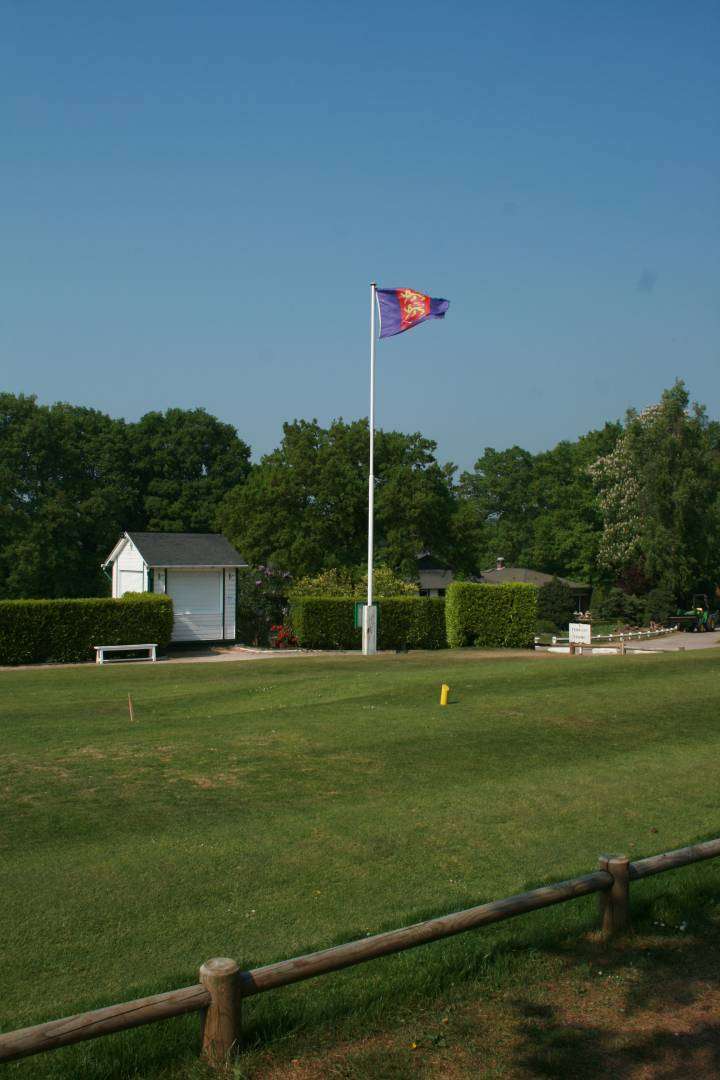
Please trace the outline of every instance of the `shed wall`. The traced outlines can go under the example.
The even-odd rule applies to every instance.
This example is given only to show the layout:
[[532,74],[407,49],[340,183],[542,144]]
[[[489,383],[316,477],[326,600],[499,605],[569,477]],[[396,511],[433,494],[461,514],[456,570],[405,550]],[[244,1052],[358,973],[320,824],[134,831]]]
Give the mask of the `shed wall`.
[[147,574],[144,560],[133,544],[128,541],[118,555],[113,576],[114,580],[114,595],[119,597],[128,592],[144,592],[147,587]]

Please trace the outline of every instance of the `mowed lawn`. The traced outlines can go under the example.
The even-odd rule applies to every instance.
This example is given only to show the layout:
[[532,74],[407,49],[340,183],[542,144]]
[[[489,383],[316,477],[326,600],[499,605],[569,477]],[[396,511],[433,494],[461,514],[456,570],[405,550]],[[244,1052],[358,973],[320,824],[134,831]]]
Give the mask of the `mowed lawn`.
[[[599,659],[531,658],[445,653],[377,657],[319,657],[216,664],[95,666],[0,673],[0,791],[2,951],[0,970],[0,1021],[4,1030],[194,982],[203,959],[226,954],[251,967],[589,871],[602,850],[641,856],[719,835],[720,654]],[[589,899],[252,999],[244,1010],[250,1040],[287,1052],[310,1032],[376,1030],[427,996],[499,981],[516,955],[530,976],[537,943],[593,926],[595,898]],[[197,1017],[188,1017],[27,1060],[7,1068],[8,1075],[73,1077],[196,1076]],[[647,897],[661,889],[691,903],[693,888],[720,887],[720,867],[709,863],[636,885]],[[451,684],[451,706],[438,707],[442,681]],[[128,718],[128,692],[134,700],[135,720]]]

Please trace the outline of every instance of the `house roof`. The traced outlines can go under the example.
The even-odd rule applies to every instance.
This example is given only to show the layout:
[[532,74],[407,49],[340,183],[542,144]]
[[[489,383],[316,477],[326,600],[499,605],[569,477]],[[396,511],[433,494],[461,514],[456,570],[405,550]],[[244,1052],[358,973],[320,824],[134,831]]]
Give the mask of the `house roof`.
[[[532,584],[539,587],[552,581],[557,576],[526,568],[505,566],[501,568],[494,568],[482,572],[480,578],[483,583],[492,584],[515,583],[519,582]],[[557,577],[558,581],[574,590],[590,591],[591,587],[589,584],[577,582],[561,577]]]
[[421,589],[446,589],[452,582],[454,578],[452,570],[432,569],[425,570],[421,569],[418,574],[419,580],[419,585]]
[[148,566],[165,567],[243,567],[249,565],[223,535],[214,533],[181,533],[133,532],[126,534],[138,550]]

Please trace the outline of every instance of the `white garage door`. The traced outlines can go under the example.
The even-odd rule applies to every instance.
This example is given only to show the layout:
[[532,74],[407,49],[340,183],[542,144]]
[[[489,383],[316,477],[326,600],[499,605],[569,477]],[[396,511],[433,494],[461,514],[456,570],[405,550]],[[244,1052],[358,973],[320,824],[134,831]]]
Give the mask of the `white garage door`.
[[172,640],[177,641],[201,641],[223,639],[223,610],[222,571],[186,571],[169,569],[166,575],[166,592],[173,600],[174,620]]

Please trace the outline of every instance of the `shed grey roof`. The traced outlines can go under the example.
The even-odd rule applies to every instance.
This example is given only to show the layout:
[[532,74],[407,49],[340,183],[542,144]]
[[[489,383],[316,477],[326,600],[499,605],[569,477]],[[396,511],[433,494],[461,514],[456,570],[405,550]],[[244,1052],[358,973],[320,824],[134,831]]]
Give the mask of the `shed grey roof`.
[[243,567],[249,565],[223,535],[214,533],[181,533],[133,532],[127,534],[142,556],[147,565],[151,567],[211,567]]
[[[492,584],[515,583],[520,582],[533,584],[539,587],[553,580],[556,575],[549,574],[526,568],[505,566],[501,568],[494,568],[482,572],[480,580],[484,583]],[[557,580],[574,590],[589,592],[592,587],[588,584],[576,582],[559,576]]]

